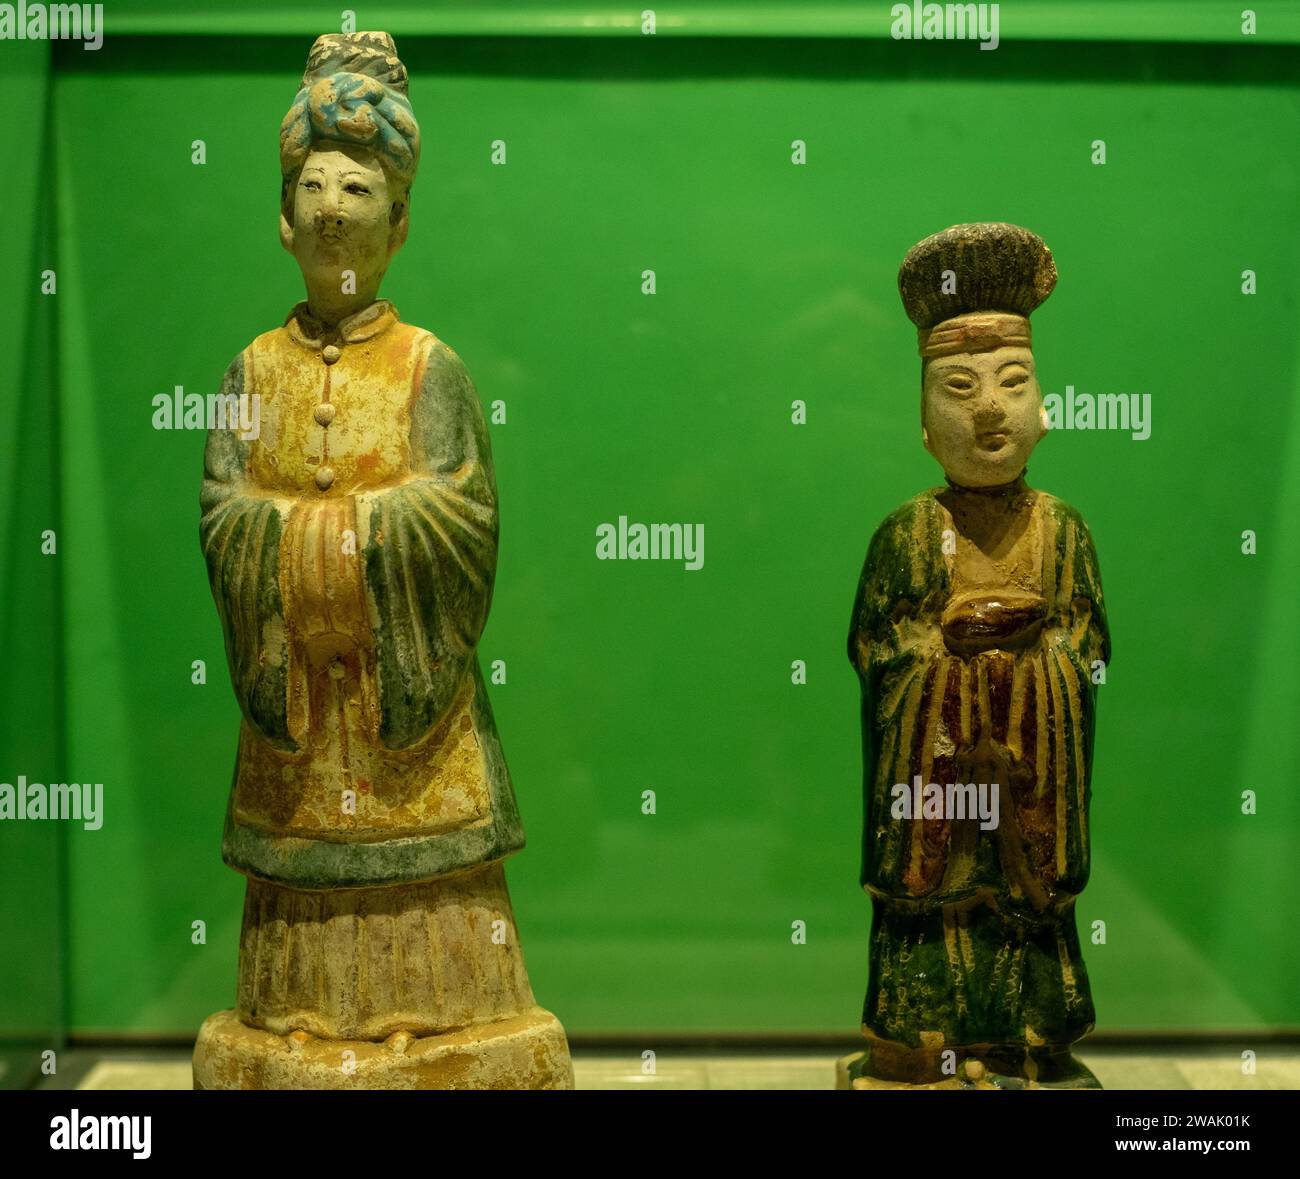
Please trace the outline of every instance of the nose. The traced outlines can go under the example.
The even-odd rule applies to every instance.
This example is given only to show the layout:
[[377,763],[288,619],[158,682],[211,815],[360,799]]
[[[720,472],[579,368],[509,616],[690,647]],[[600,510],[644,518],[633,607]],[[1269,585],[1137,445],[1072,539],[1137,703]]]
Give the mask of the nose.
[[976,408],[975,415],[977,424],[984,428],[999,425],[1006,419],[1006,407],[997,387],[995,384],[985,391]]

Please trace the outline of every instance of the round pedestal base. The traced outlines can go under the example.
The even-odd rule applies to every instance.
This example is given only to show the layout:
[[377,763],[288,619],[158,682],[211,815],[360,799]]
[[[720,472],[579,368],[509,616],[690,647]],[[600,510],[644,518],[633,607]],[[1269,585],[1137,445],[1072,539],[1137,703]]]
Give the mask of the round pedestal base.
[[873,1049],[840,1058],[836,1063],[836,1088],[842,1090],[944,1090],[1100,1089],[1100,1085],[1095,1076],[1067,1050],[1056,1050],[1042,1059],[1031,1058],[1022,1069],[1011,1071],[1000,1058],[983,1059],[977,1054],[966,1052],[954,1075],[943,1075],[941,1053],[936,1051],[929,1067],[912,1069],[911,1079],[903,1079],[908,1073],[899,1074],[896,1057],[885,1052],[883,1062],[873,1062]]
[[211,1015],[201,1026],[193,1058],[195,1090],[280,1089],[572,1089],[573,1076],[566,1038],[560,1022],[549,1012],[536,1005],[516,1015],[436,1035],[416,1036],[400,1031],[381,1042],[322,1039],[297,1030],[283,1036],[242,1024],[232,1009]]

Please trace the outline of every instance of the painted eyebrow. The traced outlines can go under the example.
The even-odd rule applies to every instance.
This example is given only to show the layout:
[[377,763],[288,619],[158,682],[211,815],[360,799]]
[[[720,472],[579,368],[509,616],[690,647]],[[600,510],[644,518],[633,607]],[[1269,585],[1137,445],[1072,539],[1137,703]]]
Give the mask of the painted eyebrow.
[[[319,166],[311,166],[303,169],[303,175],[309,173],[324,174],[324,170]],[[365,179],[367,174],[354,170],[350,170],[340,174],[344,176],[359,176]]]

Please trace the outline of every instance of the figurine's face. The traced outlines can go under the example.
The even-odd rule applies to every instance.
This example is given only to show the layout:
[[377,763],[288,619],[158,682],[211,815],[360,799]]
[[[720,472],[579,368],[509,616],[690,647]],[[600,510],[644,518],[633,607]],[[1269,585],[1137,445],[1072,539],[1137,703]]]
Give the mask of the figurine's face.
[[1031,350],[1023,347],[1004,347],[994,350],[933,358],[925,364],[923,379],[923,442],[953,482],[966,487],[989,487],[1012,482],[1023,473],[1032,450],[1048,429]]
[[372,282],[376,288],[391,258],[405,239],[406,223],[405,194],[392,191],[388,177],[370,150],[345,144],[321,143],[310,152],[301,170],[291,197],[293,205],[282,210],[281,235],[283,244],[296,258],[310,286],[343,285],[343,270],[354,271],[358,290]]

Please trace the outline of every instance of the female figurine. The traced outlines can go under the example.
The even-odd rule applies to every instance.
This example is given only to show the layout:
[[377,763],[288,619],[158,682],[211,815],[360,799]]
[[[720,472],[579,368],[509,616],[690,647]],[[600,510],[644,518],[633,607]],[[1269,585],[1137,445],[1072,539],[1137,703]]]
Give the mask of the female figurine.
[[408,231],[409,192],[419,157],[419,132],[407,96],[407,74],[387,33],[321,36],[312,48],[300,90],[281,127],[281,241],[301,267],[308,294],[281,326],[258,337],[229,365],[221,393],[260,399],[257,438],[218,428],[208,433],[200,535],[243,718],[222,854],[248,881],[240,951],[237,1008],[206,1020],[194,1054],[195,1082],[199,1088],[437,1088],[570,1087],[573,1081],[564,1031],[553,1015],[534,1004],[500,862],[525,842],[476,653],[491,599],[497,548],[497,499],[487,428],[473,385],[458,355],[430,332],[405,324],[377,290]]
[[994,223],[959,225],[918,243],[906,256],[898,278],[905,310],[918,329],[922,368],[922,442],[943,468],[947,483],[912,498],[884,521],[870,543],[852,615],[847,652],[861,680],[865,810],[862,883],[873,902],[869,980],[863,1018],[868,1050],[841,1063],[841,1087],[1096,1087],[1095,1078],[1072,1057],[1069,1046],[1093,1028],[1094,1011],[1073,909],[1090,871],[1088,817],[1096,690],[1110,655],[1099,568],[1087,526],[1071,506],[1024,483],[1027,459],[1048,427],[1035,371],[1028,317],[1056,285],[1056,269],[1046,244],[1024,228]]

